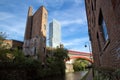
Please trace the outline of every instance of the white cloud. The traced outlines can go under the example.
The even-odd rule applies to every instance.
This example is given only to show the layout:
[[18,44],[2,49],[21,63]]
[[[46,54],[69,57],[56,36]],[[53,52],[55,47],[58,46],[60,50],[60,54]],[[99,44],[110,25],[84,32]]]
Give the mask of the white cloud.
[[66,47],[67,46],[80,45],[82,42],[82,44],[86,42],[88,42],[89,38],[88,40],[88,37],[84,37],[86,38],[78,38],[69,40],[63,41],[63,43]]
[[75,5],[79,5],[77,6],[84,4],[84,2],[83,4],[84,0],[73,0],[75,1]]
[[[44,4],[47,6],[49,15],[48,16],[49,18],[48,23],[53,18],[57,19],[62,25],[63,34],[66,36],[68,36],[72,35],[71,38],[71,40],[67,40],[63,38],[63,43],[67,49],[68,48],[69,48],[73,50],[82,51],[88,51],[84,47],[85,42],[89,41],[88,40],[88,38],[78,38],[79,39],[74,38],[73,34],[74,34],[78,37],[78,36],[82,35],[81,33],[83,32],[85,32],[86,31],[82,29],[87,29],[82,25],[86,24],[86,16],[85,9],[82,7],[83,3],[84,5],[83,0],[44,0],[46,2],[43,2],[43,0],[36,0],[34,1],[25,1],[24,3],[20,3],[21,6],[24,6],[22,7],[15,4],[20,2],[22,1],[16,1],[12,3],[10,4],[12,5],[7,4],[8,6],[2,9],[7,10],[7,12],[0,12],[0,31],[8,32],[6,33],[10,36],[7,36],[11,39],[14,39],[23,40],[25,28],[26,22],[26,17],[28,9],[28,6],[32,4],[33,8],[35,8],[36,11],[39,5]],[[69,6],[66,7],[65,3],[67,3]],[[75,23],[75,26],[74,27],[70,25],[74,25]],[[8,7],[10,7],[10,10],[8,10]],[[4,3],[4,7],[6,4],[6,3]],[[38,1],[40,2],[38,3],[37,1]],[[80,33],[80,30],[82,32]],[[78,35],[79,33],[80,35]],[[15,13],[12,13],[13,12]]]
[[6,32],[8,40],[9,39],[14,39],[19,40],[23,40],[24,32],[25,28],[25,24],[26,20],[25,22],[24,18],[22,18],[19,16],[15,15],[13,16],[12,14],[5,12],[0,12],[0,16],[2,16],[2,18],[0,18],[1,22],[0,23],[0,32]]
[[63,26],[67,26],[73,24],[81,24],[79,25],[85,24],[86,21],[83,19],[84,20],[80,19],[75,19],[77,20],[66,20],[60,21],[62,25]]
[[[73,1],[77,2],[73,4],[75,5],[71,5],[71,7],[67,9],[59,10],[53,10],[53,11],[49,13],[49,20],[53,19],[54,18],[58,20],[62,25],[63,26],[68,26],[72,24],[78,24],[82,25],[86,24],[87,19],[86,18],[86,13],[84,8],[77,5],[75,4],[78,4],[79,1],[75,0],[77,1],[73,0]],[[80,3],[84,2],[80,0]],[[64,4],[63,6],[65,6]]]
[[53,0],[55,1],[51,0],[39,0],[37,1],[41,4],[44,4],[47,8],[54,9],[60,9],[58,8],[62,7],[63,3],[64,5],[64,0]]
[[[81,6],[83,2],[83,0],[80,0],[80,2],[76,0],[77,1],[73,0],[71,0],[70,1],[75,1],[74,2],[76,3],[70,4],[72,5],[68,8],[60,10],[59,9],[57,10],[53,10],[50,12],[49,13],[49,20],[47,21],[51,22],[53,18],[57,19],[61,24],[62,30],[62,37],[65,38],[69,36],[74,38],[74,36],[81,36],[83,32],[84,33],[87,34],[87,27],[86,29],[87,25],[86,24],[87,22],[85,9],[82,7]],[[63,1],[69,2],[69,1],[69,0],[67,0],[67,1],[65,0]],[[72,44],[70,41],[69,45]],[[65,6],[64,4],[63,6]],[[78,5],[79,4],[81,5]],[[81,35],[78,35],[79,34]]]
[[13,15],[13,14],[5,12],[0,12],[0,20],[4,20],[12,18],[16,17]]
[[[89,52],[90,51],[89,48],[90,44],[89,41],[88,37],[82,37],[84,38],[79,38],[68,40],[66,40],[62,42],[65,47],[66,48],[70,50],[74,50],[84,52]],[[84,46],[86,45],[89,45],[89,46],[85,48]]]
[[[14,39],[19,40],[23,40],[24,33],[25,27],[24,26],[26,25],[22,24],[18,23],[20,22],[14,22],[17,24],[12,24],[11,26],[7,25],[0,25],[1,29],[0,32],[6,32],[8,40],[9,39]],[[19,24],[21,25],[18,25]]]

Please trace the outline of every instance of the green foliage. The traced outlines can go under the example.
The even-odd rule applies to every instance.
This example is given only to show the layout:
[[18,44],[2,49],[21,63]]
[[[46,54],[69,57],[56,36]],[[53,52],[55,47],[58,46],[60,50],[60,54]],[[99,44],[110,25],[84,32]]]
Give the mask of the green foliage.
[[24,61],[24,57],[25,59],[24,55],[21,50],[18,50],[17,48],[13,50],[11,50],[6,47],[10,46],[8,44],[6,45],[5,46],[3,41],[5,40],[6,36],[6,34],[1,32],[0,33],[0,62],[11,62],[9,61],[13,62],[13,60],[17,60],[15,61],[18,62]]
[[0,32],[0,49],[2,49],[6,46],[2,46],[3,42],[3,41],[6,37],[6,34],[2,32]]
[[100,67],[102,68],[95,68],[94,72],[95,76],[94,74],[94,80],[119,80],[120,78],[120,70],[119,69],[115,70],[117,69],[108,68],[104,68]]
[[[48,52],[47,54],[51,55],[46,58],[46,62],[43,66],[42,63],[40,61],[33,59],[29,57],[30,58],[25,57],[23,52],[22,51],[17,49],[18,48],[14,49],[9,49],[5,48],[8,46],[3,46],[2,43],[3,45],[3,41],[5,38],[5,34],[1,33],[0,34],[0,70],[3,70],[0,73],[1,77],[2,75],[3,77],[0,78],[0,80],[15,80],[19,78],[21,79],[19,80],[40,80],[40,78],[48,76],[57,75],[64,75],[65,73],[65,65],[64,61],[65,59],[69,59],[68,54],[67,56],[68,51],[66,49],[62,48],[52,49],[50,48],[46,51]],[[26,78],[21,78],[24,76]],[[21,73],[23,74],[25,75],[21,75]],[[5,74],[7,76],[4,76]],[[34,75],[33,73],[34,71]]]
[[6,33],[0,32],[0,40],[4,40],[6,37]]
[[[68,55],[68,51],[66,49],[62,48],[59,48],[55,49],[49,49],[49,52],[48,50],[50,57],[49,55],[46,61],[47,66],[50,72],[51,73],[55,75],[56,74],[60,74],[64,75],[65,73],[65,64],[64,60],[69,58]],[[50,54],[50,52],[51,52],[51,53]]]
[[11,51],[7,49],[6,50],[6,45],[3,45],[3,41],[5,40],[6,36],[6,34],[1,32],[0,33],[0,62],[3,61],[9,61],[11,60],[7,57],[7,53],[8,55]]
[[[20,50],[18,50],[17,48],[13,50],[12,53],[15,57],[14,60],[14,61],[19,63],[20,62],[24,62],[26,58],[24,55],[24,53]],[[28,59],[29,61],[29,58]]]
[[24,61],[25,58],[24,55],[21,50],[15,49],[14,50],[6,49],[3,48],[3,50],[1,47],[0,52],[0,61],[5,62],[10,62],[11,61],[12,62],[16,60],[16,62],[19,62]]
[[[37,80],[40,76],[41,78],[42,73],[39,72],[43,70],[42,69],[41,62],[37,60],[30,58],[26,58],[22,52],[22,51],[17,49],[11,50],[5,49],[7,50],[3,49],[2,52],[3,50],[2,54],[0,51],[0,72],[1,70],[0,75],[3,77],[0,77],[0,80],[28,80],[32,79],[33,80]],[[6,56],[8,53],[10,56],[11,57]],[[34,75],[33,73],[34,71]],[[4,76],[5,75],[7,76]]]
[[73,69],[76,71],[84,71],[85,69],[85,67],[87,67],[89,63],[87,60],[82,59],[78,59],[74,61],[76,62],[73,63]]
[[53,56],[60,60],[68,59],[69,57],[68,58],[68,53],[67,49],[62,48],[58,48],[53,51],[54,53],[54,55]]
[[[3,77],[0,78],[0,80],[17,80],[15,79],[20,80],[41,80],[41,78],[42,78],[54,75],[54,76],[63,75],[65,74],[65,66],[64,59],[69,57],[67,55],[67,50],[62,48],[61,50],[61,48],[57,48],[52,51],[52,55],[47,57],[46,62],[43,66],[42,63],[40,61],[33,59],[29,57],[30,58],[25,57],[22,51],[17,49],[11,50],[5,49],[1,49],[0,54],[0,70],[3,70],[0,73],[1,77],[2,75]],[[6,55],[9,54],[9,56]],[[7,76],[4,76],[5,74]],[[34,71],[34,75],[33,73]]]

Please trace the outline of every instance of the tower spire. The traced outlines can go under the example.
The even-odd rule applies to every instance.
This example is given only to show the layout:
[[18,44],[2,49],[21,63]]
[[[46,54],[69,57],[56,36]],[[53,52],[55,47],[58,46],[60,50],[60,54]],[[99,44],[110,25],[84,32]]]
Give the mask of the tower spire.
[[25,35],[24,39],[27,40],[31,39],[32,27],[32,15],[33,17],[32,9],[33,11],[32,6],[30,6],[28,10],[27,21],[26,26]]
[[30,6],[28,12],[28,16],[32,16],[33,15],[32,10],[33,10],[32,6]]

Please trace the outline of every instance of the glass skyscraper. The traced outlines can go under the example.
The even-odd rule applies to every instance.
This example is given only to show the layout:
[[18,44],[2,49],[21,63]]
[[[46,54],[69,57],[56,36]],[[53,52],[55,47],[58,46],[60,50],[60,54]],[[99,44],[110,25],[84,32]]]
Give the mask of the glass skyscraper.
[[53,20],[49,25],[49,46],[53,48],[56,48],[58,46],[59,48],[61,41],[61,26],[59,22],[54,19]]

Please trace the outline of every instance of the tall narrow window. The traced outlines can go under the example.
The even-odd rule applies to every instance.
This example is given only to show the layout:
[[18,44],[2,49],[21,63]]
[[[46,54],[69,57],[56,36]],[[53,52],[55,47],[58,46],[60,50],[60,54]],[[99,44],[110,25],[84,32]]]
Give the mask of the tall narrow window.
[[104,18],[102,14],[102,11],[100,9],[99,20],[99,25],[102,27],[100,28],[103,34],[103,37],[106,42],[108,39],[108,33],[106,24]]
[[92,12],[94,10],[93,6],[93,2],[91,3],[92,7]]
[[96,11],[96,0],[94,0],[94,8]]
[[106,40],[108,40],[108,34],[106,26],[104,19],[102,21],[102,26],[104,38]]
[[36,55],[36,47],[34,47],[34,55]]
[[47,15],[48,14],[44,13],[45,19],[47,19]]
[[43,49],[44,54],[46,50],[45,51],[45,46]]
[[44,30],[46,30],[46,25],[44,23]]

